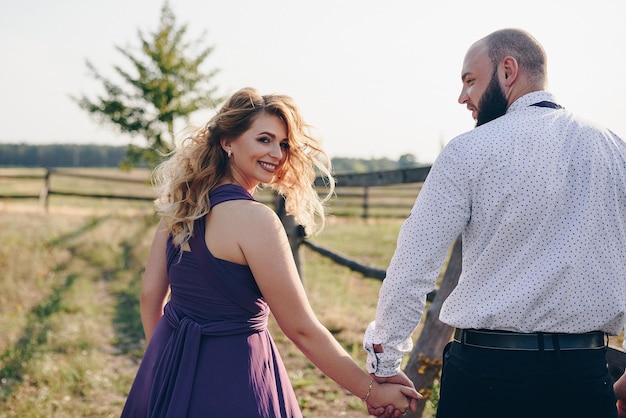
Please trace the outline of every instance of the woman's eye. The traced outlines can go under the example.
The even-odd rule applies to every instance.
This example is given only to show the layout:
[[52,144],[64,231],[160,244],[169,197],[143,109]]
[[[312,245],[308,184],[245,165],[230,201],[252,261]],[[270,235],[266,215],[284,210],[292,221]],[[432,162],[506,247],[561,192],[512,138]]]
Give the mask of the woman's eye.
[[270,140],[270,139],[266,137],[261,137],[257,140],[260,142],[266,143],[271,141]]
[[283,142],[280,144],[281,148],[288,150],[289,148],[290,150],[290,146],[288,142]]

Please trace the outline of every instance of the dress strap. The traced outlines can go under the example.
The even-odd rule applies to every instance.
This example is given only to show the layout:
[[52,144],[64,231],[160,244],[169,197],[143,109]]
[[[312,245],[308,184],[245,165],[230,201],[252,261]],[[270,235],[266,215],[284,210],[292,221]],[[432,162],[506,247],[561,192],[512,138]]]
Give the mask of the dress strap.
[[210,203],[212,207],[218,204],[226,201],[237,200],[255,200],[253,196],[246,190],[242,187],[238,185],[234,184],[224,184],[219,186],[209,193],[209,197]]

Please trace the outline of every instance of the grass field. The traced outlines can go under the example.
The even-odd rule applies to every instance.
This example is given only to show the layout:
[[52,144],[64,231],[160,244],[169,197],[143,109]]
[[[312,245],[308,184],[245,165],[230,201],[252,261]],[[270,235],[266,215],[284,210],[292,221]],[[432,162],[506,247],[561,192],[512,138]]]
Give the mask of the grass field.
[[[0,285],[3,290],[0,294],[0,417],[118,417],[143,352],[144,342],[139,313],[138,299],[144,264],[156,222],[149,202],[127,202],[104,199],[67,198],[52,196],[47,214],[36,200],[0,200],[0,270]],[[303,248],[303,280],[312,305],[319,318],[358,362],[365,364],[361,341],[367,323],[373,319],[380,281],[366,278]],[[272,319],[270,327],[286,365],[305,417],[368,417],[362,402],[321,374],[284,336]],[[328,228],[314,241],[376,267],[385,268],[393,252],[402,219],[370,219],[330,217]],[[10,186],[19,191],[22,185]]]
[[[142,356],[145,344],[140,320],[138,299],[145,261],[157,220],[149,202],[58,196],[52,195],[47,212],[36,198],[0,198],[0,353],[0,418],[68,417],[118,417]],[[360,365],[366,362],[361,341],[366,326],[374,317],[380,281],[365,278],[303,247],[302,252],[304,286],[312,305],[319,318]],[[282,333],[274,321],[270,319],[270,329],[285,363],[305,418],[369,417],[362,402],[319,372]],[[374,267],[384,269],[390,260],[402,220],[397,211],[389,217],[362,219],[359,214],[357,198],[356,209],[343,202],[337,213],[354,213],[352,217],[330,216],[327,229],[312,241]],[[70,176],[56,176],[51,186],[59,190],[119,194],[151,194],[147,184],[77,179]],[[0,169],[0,195],[38,195],[42,185],[43,170]],[[417,187],[407,185],[383,196],[383,203],[401,202],[406,207]],[[114,170],[80,170],[84,175],[127,176]],[[140,171],[129,174],[135,179],[148,179],[149,173]],[[434,417],[433,407],[427,402],[423,418]],[[613,346],[620,347],[624,336],[610,338]],[[15,175],[35,177],[15,179]]]

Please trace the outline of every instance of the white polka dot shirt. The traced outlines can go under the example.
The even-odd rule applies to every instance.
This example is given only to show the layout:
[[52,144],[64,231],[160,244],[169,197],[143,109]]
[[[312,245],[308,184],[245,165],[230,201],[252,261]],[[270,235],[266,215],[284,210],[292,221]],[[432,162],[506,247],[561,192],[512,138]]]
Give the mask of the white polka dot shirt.
[[[395,375],[399,371],[401,359],[412,349],[411,335],[422,318],[426,294],[433,289],[451,244],[461,233],[463,238],[463,270],[457,286],[443,305],[439,319],[453,327],[534,332],[580,333],[599,330],[615,335],[623,330],[626,305],[626,143],[610,131],[574,116],[568,110],[531,106],[542,101],[557,102],[549,92],[533,92],[516,100],[504,116],[456,137],[445,148],[435,162],[409,216],[402,226],[395,251],[380,292],[375,321],[369,325],[364,337],[364,346],[368,353],[367,369],[381,376]],[[383,344],[383,353],[373,354],[372,344]]]

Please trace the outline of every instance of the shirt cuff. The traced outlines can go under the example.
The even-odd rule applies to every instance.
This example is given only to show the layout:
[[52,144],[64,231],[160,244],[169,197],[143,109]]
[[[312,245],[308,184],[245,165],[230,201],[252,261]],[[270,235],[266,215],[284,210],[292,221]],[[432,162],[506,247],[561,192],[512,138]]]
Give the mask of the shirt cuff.
[[368,373],[372,373],[379,377],[391,377],[400,373],[401,369],[401,360],[385,359],[385,357],[391,357],[382,353],[373,353],[373,348],[371,353],[369,349],[365,349],[368,353],[366,363],[366,368]]
[[377,353],[374,350],[374,341],[378,339],[372,336],[375,325],[373,321],[368,327],[365,333],[363,347],[367,353],[366,366],[367,373],[372,373],[380,377],[389,377],[397,375],[400,371],[402,357],[397,358],[393,349],[388,348],[389,352]]
[[368,373],[373,373],[375,374],[378,370],[378,358],[374,352],[373,353],[373,348],[370,344],[370,347],[366,347],[367,354],[366,365],[366,369]]

